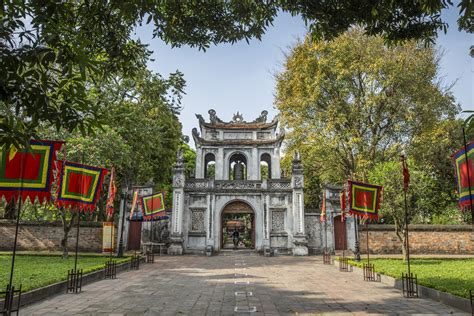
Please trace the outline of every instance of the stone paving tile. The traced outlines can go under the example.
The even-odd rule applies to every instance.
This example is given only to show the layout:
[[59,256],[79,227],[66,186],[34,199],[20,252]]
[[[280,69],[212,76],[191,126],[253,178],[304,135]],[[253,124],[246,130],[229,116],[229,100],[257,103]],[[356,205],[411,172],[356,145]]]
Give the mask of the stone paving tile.
[[[411,315],[468,315],[456,309],[428,299],[404,299],[399,291],[384,284],[364,282],[359,275],[351,273],[342,273],[332,266],[323,265],[320,257],[264,257],[253,254],[238,254],[209,257],[200,256],[162,257],[155,258],[155,264],[140,265],[140,271],[132,271],[119,274],[117,279],[100,281],[83,287],[82,294],[62,294],[22,309],[20,315],[110,315],[115,316],[130,315],[249,315],[249,313],[234,313],[234,307],[256,307],[257,311],[250,315]],[[236,296],[235,291],[252,292],[253,296]]]

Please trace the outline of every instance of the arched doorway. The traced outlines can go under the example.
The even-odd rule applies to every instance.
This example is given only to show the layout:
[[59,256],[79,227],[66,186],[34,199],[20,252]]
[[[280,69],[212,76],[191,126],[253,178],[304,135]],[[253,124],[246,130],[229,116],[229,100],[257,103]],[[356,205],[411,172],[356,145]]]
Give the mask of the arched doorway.
[[255,248],[255,215],[253,210],[249,204],[241,201],[233,201],[225,206],[221,214],[221,249],[235,249],[232,240],[232,235],[235,230],[239,233],[239,243],[236,249],[251,249]]

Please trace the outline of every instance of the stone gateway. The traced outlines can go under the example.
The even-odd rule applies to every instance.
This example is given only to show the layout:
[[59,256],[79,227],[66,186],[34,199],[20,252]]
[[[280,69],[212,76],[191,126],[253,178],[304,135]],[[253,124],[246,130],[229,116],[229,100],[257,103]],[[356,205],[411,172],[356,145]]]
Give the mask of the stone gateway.
[[283,129],[278,130],[278,117],[267,123],[267,111],[263,111],[259,117],[248,123],[238,111],[230,122],[225,122],[219,118],[214,110],[209,110],[209,119],[208,123],[201,115],[196,115],[199,121],[199,130],[195,127],[192,132],[196,148],[196,167],[194,177],[186,178],[184,172],[183,157],[179,153],[173,173],[173,203],[169,254],[177,254],[203,252],[211,247],[215,251],[227,248],[246,248],[261,252],[268,248],[275,252],[308,255],[307,241],[305,233],[303,186],[303,170],[298,152],[293,158],[291,179],[283,178],[280,168],[280,157],[281,145],[285,135]]

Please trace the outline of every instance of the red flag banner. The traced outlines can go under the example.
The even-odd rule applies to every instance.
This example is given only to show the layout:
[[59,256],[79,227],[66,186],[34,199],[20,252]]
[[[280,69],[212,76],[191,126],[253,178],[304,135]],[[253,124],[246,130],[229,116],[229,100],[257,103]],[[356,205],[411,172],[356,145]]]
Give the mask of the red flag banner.
[[58,193],[56,203],[57,207],[75,208],[79,210],[89,211],[93,211],[99,197],[105,175],[108,173],[108,170],[100,168],[67,161],[61,165],[61,176],[59,180]]
[[344,222],[346,214],[346,191],[344,188],[340,193],[339,198],[340,196],[340,200],[341,216],[341,222]]
[[362,183],[348,180],[349,196],[349,205],[350,207],[349,212],[351,215],[360,217],[364,218],[368,218],[376,220],[378,219],[378,212],[380,204],[380,200],[382,187],[369,184]]
[[[471,193],[474,193],[474,141],[472,141],[467,144],[467,161],[466,158],[466,151],[464,147],[452,155],[452,158],[455,169],[455,173],[457,188],[459,196],[459,205],[462,210],[469,208],[473,202],[473,198],[469,195],[469,191],[471,190]],[[470,185],[470,190],[469,189],[469,183]]]
[[140,210],[135,211],[135,209],[137,209],[138,196],[138,192],[136,189],[133,194],[132,205],[132,207],[130,213],[130,219],[131,221],[134,217],[134,213],[136,217],[138,215],[136,215],[139,211]]
[[114,202],[116,193],[115,176],[115,170],[112,166],[109,184],[107,201],[106,206],[106,210],[107,218],[109,219],[113,216],[114,208]]
[[17,199],[20,195],[23,202],[28,198],[33,202],[37,197],[40,202],[51,200],[51,186],[53,179],[53,171],[56,167],[56,152],[60,149],[64,142],[60,141],[36,140],[30,141],[30,148],[18,150],[13,147],[8,150],[3,146],[0,157],[0,199],[3,195],[8,202],[12,199]]
[[322,205],[321,209],[320,220],[321,222],[325,222],[326,220],[326,197],[325,199],[326,194],[326,190],[324,188],[323,190]]
[[402,155],[401,159],[403,171],[404,185],[404,190],[405,192],[408,191],[409,184],[410,180],[410,176],[408,166],[404,155],[403,157]]
[[140,204],[143,211],[143,220],[145,221],[161,219],[168,218],[165,210],[164,199],[164,195],[161,191],[150,195],[145,195],[140,198]]

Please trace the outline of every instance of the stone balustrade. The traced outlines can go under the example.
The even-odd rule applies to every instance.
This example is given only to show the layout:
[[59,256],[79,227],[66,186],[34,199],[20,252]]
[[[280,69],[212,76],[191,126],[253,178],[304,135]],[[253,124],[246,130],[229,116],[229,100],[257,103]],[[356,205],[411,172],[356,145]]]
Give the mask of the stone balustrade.
[[292,189],[290,179],[280,179],[258,180],[225,180],[203,179],[187,179],[185,185],[185,190],[202,191],[254,191],[270,190],[273,191],[291,191]]

